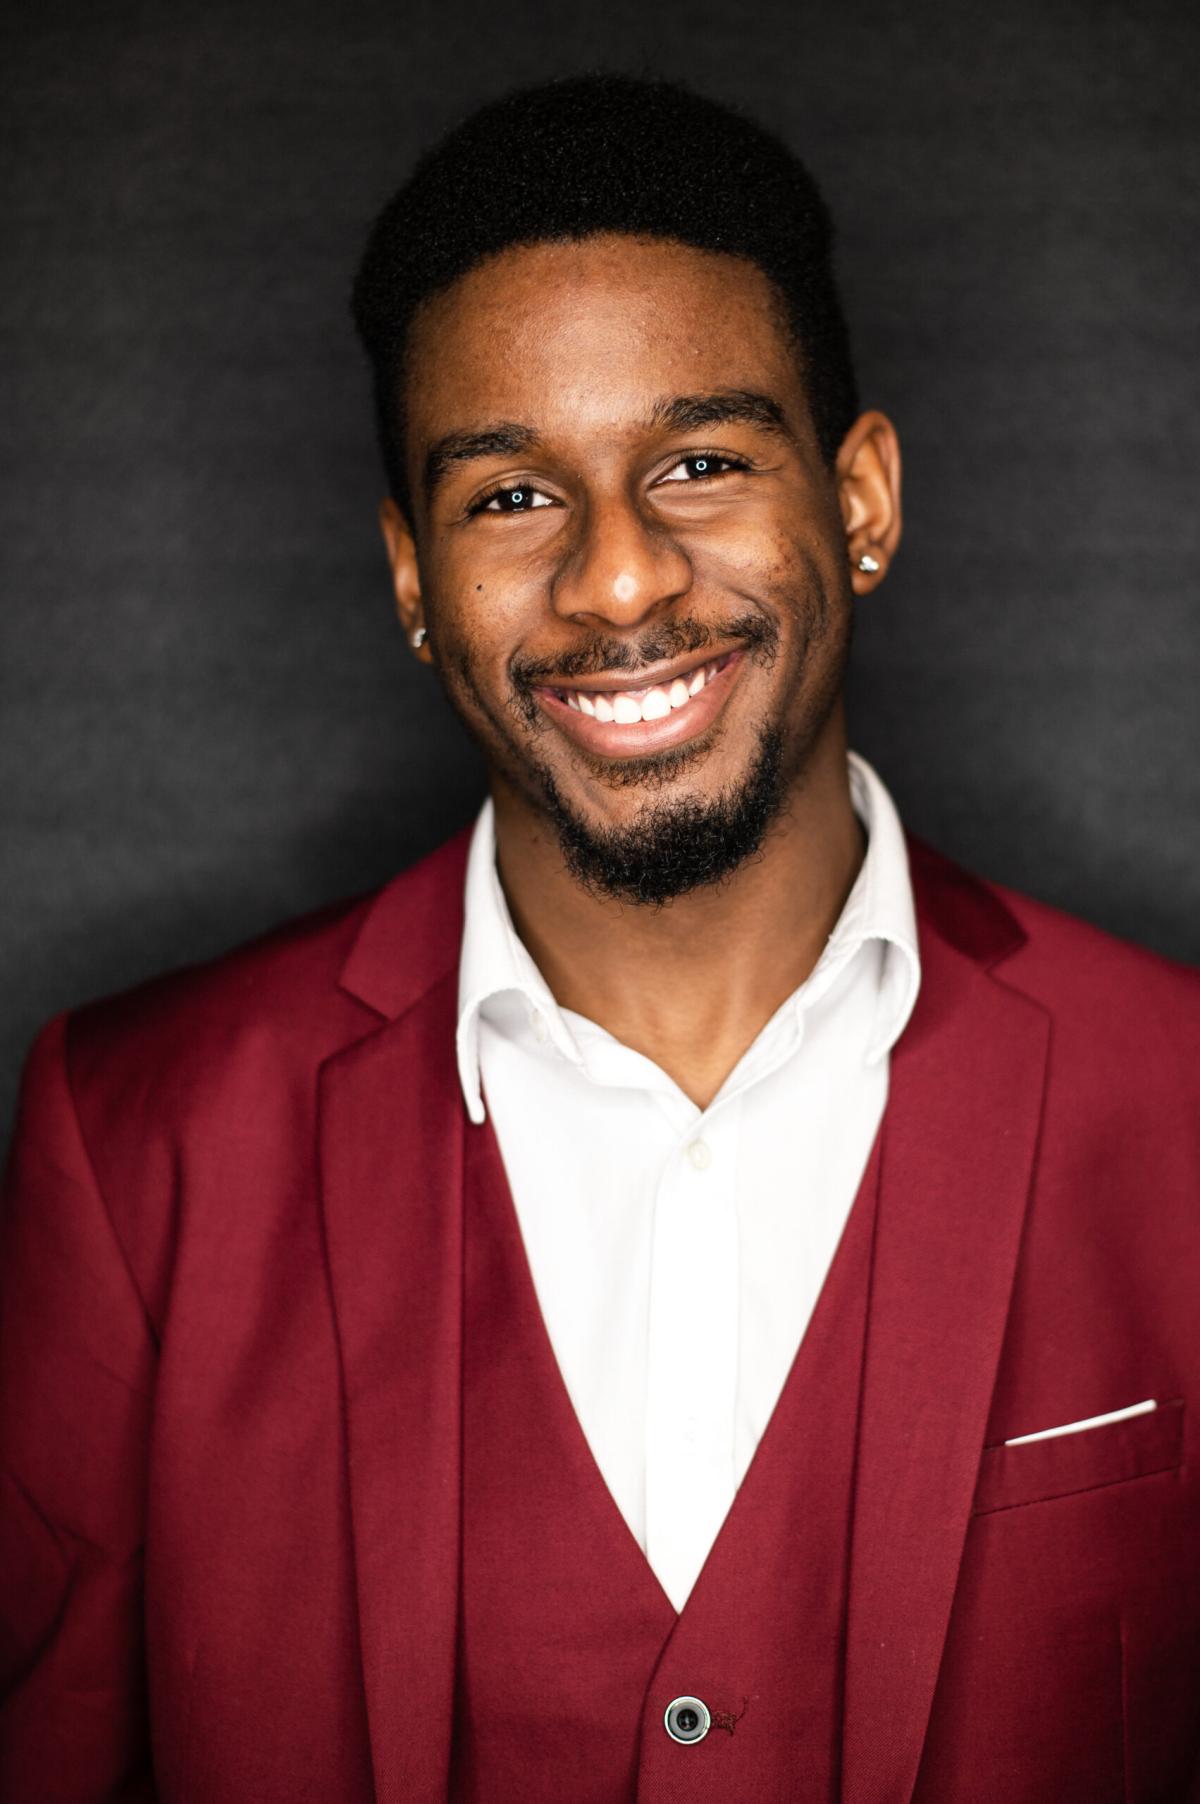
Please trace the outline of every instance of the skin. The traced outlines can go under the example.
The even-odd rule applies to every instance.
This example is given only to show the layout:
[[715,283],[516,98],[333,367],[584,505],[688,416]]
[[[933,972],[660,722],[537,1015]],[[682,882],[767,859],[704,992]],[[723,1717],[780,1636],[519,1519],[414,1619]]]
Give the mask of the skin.
[[[860,869],[865,841],[850,801],[842,688],[853,607],[884,578],[901,536],[899,445],[891,422],[878,410],[861,414],[841,445],[833,472],[821,460],[796,359],[771,282],[745,259],[616,234],[503,251],[424,306],[411,329],[406,421],[413,520],[386,498],[379,515],[405,632],[428,630],[417,658],[436,665],[451,701],[485,752],[496,810],[498,871],[517,929],[556,998],[654,1060],[703,1108],[763,1026],[814,966]],[[708,802],[746,776],[766,721],[783,731],[787,801],[758,854],[723,882],[648,908],[594,895],[568,872],[534,770],[546,768],[572,811],[595,826],[627,826],[648,802],[687,796]],[[513,689],[512,661],[530,659],[581,687],[636,683],[641,650],[682,620],[701,625],[709,648],[669,662],[695,664],[741,646],[716,719],[674,751],[635,758],[580,746],[548,696],[525,718]],[[681,428],[652,414],[665,397],[742,393],[769,397],[783,424],[752,419]],[[449,461],[430,492],[421,478],[431,449],[451,433],[477,434],[499,421],[531,429],[520,452],[491,447]],[[730,629],[751,614],[767,622],[776,638],[773,657],[753,656]],[[523,508],[473,507],[499,485],[527,496]],[[881,567],[868,575],[855,566],[868,550]],[[709,475],[685,460],[707,454]]]

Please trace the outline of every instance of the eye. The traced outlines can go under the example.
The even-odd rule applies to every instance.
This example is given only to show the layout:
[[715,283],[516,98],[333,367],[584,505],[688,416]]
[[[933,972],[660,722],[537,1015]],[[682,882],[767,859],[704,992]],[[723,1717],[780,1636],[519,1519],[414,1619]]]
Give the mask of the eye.
[[748,462],[728,455],[714,452],[698,452],[683,457],[659,480],[686,483],[717,477],[733,471],[745,471],[751,467]]
[[472,515],[482,511],[510,514],[527,511],[535,507],[553,505],[551,498],[530,485],[508,483],[493,489],[478,498],[467,511]]

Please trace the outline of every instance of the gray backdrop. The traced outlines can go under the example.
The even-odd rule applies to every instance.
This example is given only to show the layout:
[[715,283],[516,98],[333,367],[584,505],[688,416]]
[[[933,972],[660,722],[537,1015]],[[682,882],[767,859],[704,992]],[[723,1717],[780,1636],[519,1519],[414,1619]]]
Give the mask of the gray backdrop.
[[381,485],[346,290],[368,221],[430,135],[505,86],[583,67],[653,68],[752,107],[809,159],[840,221],[842,274],[865,400],[892,413],[905,451],[907,530],[895,574],[862,609],[851,702],[853,743],[878,765],[910,826],[972,866],[1180,958],[1200,957],[1196,672],[1198,354],[1193,262],[1198,220],[1197,9],[1186,4],[829,4],[611,0],[601,13],[531,4],[184,5],[150,9],[51,1],[8,16],[0,126],[5,160],[0,651],[4,872],[0,975],[0,1136],[24,1046],[51,1011],[224,948],[288,915],[377,884],[470,817],[482,791],[477,761],[396,627],[374,515]]

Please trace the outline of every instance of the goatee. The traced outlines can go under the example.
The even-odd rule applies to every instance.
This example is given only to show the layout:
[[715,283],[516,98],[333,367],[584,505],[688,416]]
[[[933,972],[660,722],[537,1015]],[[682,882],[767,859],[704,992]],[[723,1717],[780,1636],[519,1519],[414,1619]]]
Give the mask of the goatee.
[[548,771],[540,771],[546,809],[555,828],[568,870],[591,893],[633,904],[659,906],[698,888],[720,883],[760,850],[770,823],[781,810],[785,796],[783,739],[778,727],[761,727],[755,761],[741,782],[706,803],[692,797],[646,802],[627,827],[597,829],[569,809]]

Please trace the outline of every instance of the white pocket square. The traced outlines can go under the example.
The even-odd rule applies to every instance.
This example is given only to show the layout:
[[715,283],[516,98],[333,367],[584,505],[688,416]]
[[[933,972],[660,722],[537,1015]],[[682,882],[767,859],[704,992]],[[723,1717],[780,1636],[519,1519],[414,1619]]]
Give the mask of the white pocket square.
[[1004,1442],[1004,1446],[1013,1446],[1079,1432],[1124,1420],[1154,1411],[1157,1407],[1157,1400],[1149,1399],[1125,1408],[1017,1437]]

